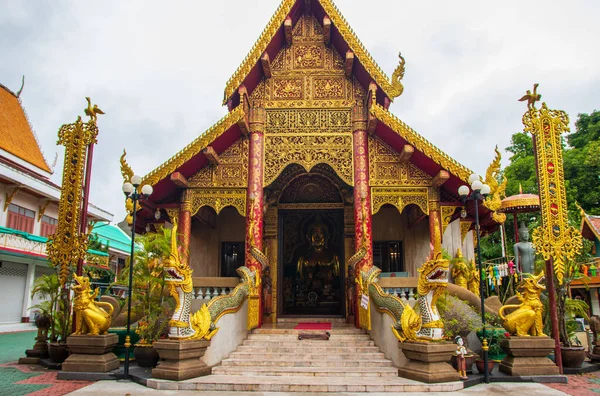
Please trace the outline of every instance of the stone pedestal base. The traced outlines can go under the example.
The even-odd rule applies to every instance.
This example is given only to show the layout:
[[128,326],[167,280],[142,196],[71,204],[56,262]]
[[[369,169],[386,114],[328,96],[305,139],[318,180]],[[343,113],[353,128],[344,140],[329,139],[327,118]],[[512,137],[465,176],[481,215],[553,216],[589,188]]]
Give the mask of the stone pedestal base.
[[591,359],[591,361],[596,362],[600,362],[600,345],[596,343],[595,342],[592,351],[590,355]]
[[210,343],[210,341],[202,340],[186,340],[182,341],[174,340],[159,340],[152,345],[157,350],[161,360],[156,368],[152,369],[152,377],[154,378],[179,381],[210,374],[210,369],[201,359]]
[[449,343],[432,343],[410,342],[399,343],[399,347],[409,361],[403,367],[399,369],[399,375],[402,377],[428,383],[432,383],[456,381],[460,379],[457,371],[448,363],[456,350],[456,345]]
[[117,344],[119,337],[115,334],[91,336],[93,335],[84,335],[68,336],[67,343],[71,354],[62,365],[62,370],[68,372],[94,372],[105,373],[119,368],[120,364],[119,360],[112,351]]
[[554,340],[548,337],[513,337],[501,341],[502,348],[506,351],[507,355],[502,361],[499,366],[501,372],[514,376],[556,375],[559,375],[559,368],[547,357],[554,349],[555,344]]
[[38,329],[38,336],[34,339],[36,339],[33,349],[29,349],[25,351],[26,357],[19,359],[19,364],[37,364],[41,358],[48,358],[48,352],[47,337],[44,332]]

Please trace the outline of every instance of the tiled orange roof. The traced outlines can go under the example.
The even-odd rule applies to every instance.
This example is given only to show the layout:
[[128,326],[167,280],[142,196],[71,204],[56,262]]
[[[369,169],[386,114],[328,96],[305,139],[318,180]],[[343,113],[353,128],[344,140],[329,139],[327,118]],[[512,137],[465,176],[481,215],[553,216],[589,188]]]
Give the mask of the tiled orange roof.
[[44,158],[19,101],[13,93],[0,84],[0,148],[33,165],[47,172],[51,172],[50,168]]

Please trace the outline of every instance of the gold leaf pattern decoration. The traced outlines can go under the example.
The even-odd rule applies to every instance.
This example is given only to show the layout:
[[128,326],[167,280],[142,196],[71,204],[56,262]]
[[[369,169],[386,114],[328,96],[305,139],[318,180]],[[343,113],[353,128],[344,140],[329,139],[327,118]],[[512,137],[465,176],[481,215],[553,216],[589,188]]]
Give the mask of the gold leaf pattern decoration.
[[547,108],[546,103],[542,103],[541,109],[530,108],[523,116],[524,132],[533,134],[536,153],[536,163],[540,196],[542,225],[534,230],[532,234],[532,241],[536,249],[545,260],[553,259],[554,272],[559,283],[562,284],[565,271],[565,260],[573,260],[582,248],[582,237],[579,231],[568,224],[567,203],[564,179],[563,154],[561,134],[569,131],[569,117],[563,110],[552,110]]

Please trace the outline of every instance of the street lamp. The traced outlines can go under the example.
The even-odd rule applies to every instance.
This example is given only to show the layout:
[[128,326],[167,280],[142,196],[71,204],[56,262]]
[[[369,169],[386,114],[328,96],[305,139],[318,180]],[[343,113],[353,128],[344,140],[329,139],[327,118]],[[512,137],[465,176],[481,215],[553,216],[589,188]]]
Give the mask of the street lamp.
[[152,194],[153,190],[152,186],[148,185],[144,185],[139,189],[142,179],[139,175],[135,175],[130,178],[131,182],[125,182],[122,187],[122,190],[127,198],[131,199],[133,203],[131,243],[130,263],[128,289],[128,300],[127,323],[126,336],[124,345],[126,349],[125,357],[123,379],[129,379],[129,359],[131,343],[130,331],[131,319],[132,291],[132,282],[134,266],[134,248],[137,202],[142,198],[147,198]]
[[466,185],[462,185],[458,190],[458,194],[459,194],[464,205],[468,199],[474,201],[475,212],[477,247],[477,262],[480,274],[480,290],[481,308],[482,330],[482,345],[484,364],[484,379],[485,383],[489,383],[488,356],[488,349],[489,349],[486,337],[485,317],[484,282],[485,278],[481,260],[480,241],[480,229],[478,207],[480,200],[484,201],[486,197],[490,192],[490,186],[486,184],[482,183],[480,176],[477,174],[472,174],[469,178],[470,188]]

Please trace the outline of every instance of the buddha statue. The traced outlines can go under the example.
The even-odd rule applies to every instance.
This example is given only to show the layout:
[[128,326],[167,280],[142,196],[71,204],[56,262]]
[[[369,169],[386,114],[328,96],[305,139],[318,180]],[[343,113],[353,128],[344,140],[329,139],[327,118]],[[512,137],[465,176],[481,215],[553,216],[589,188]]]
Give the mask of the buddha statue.
[[514,245],[515,264],[517,269],[524,273],[528,273],[533,274],[535,270],[535,250],[532,243],[529,240],[529,232],[524,223],[522,223],[518,230],[519,242]]
[[340,265],[338,256],[329,249],[327,245],[329,234],[326,226],[317,218],[314,224],[310,227],[309,232],[306,236],[309,244],[309,249],[298,259],[297,266],[297,276],[299,281],[304,284],[307,293],[315,292],[320,297],[328,297],[336,294],[333,289],[339,289],[339,285]]

